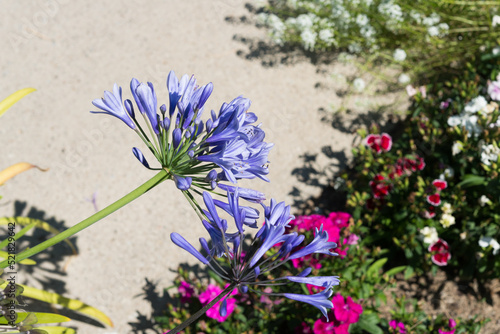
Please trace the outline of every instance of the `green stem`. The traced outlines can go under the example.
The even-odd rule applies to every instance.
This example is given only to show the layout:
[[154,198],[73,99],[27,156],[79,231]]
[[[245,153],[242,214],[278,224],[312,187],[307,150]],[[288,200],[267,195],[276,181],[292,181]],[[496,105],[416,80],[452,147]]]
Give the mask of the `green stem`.
[[209,309],[213,306],[229,293],[231,291],[235,288],[236,284],[236,283],[233,282],[213,300],[193,315],[187,320],[168,332],[170,334],[176,334],[183,330],[192,323],[204,314]]
[[[70,237],[114,212],[134,200],[154,187],[169,177],[169,172],[162,170],[152,178],[143,184],[120,199],[98,212],[77,224],[47,240],[35,246],[16,255],[16,263],[30,257]],[[0,263],[0,268],[5,268],[9,265],[7,260],[5,260]]]

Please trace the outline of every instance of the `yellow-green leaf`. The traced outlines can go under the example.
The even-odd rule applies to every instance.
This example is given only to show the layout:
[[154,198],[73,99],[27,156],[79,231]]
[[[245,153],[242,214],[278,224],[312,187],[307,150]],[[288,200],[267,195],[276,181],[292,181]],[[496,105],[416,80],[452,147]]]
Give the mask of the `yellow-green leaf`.
[[27,286],[21,285],[24,289],[23,296],[35,299],[49,303],[54,304],[58,304],[69,309],[79,312],[92,318],[97,320],[106,325],[113,327],[112,321],[101,311],[82,302],[78,300],[66,298],[58,294],[41,290]]
[[[29,259],[24,259],[19,262],[15,262],[25,265],[34,265],[37,263],[33,260]],[[4,251],[0,251],[0,257],[4,259],[8,259],[9,255],[11,256],[15,256],[15,254],[13,255],[8,253]]]
[[1,171],[0,172],[0,185],[1,185],[7,181],[15,176],[32,168],[36,168],[40,170],[41,171],[45,171],[48,169],[43,169],[35,165],[25,162],[20,162],[22,163],[17,163],[8,167]]
[[[18,312],[18,317],[16,321],[16,324],[26,319],[26,318],[30,313],[34,313],[35,316],[37,320],[37,324],[57,323],[70,321],[71,319],[62,315],[52,313],[32,312]],[[0,324],[7,324],[7,321],[5,317],[1,317],[0,320]]]
[[35,91],[35,89],[33,88],[24,88],[12,94],[2,101],[0,101],[0,117],[13,105],[25,96]]
[[[26,226],[35,223],[37,228],[40,228],[50,233],[54,234],[58,234],[60,232],[56,228],[52,227],[49,223],[41,220],[28,217],[0,217],[0,225],[8,225],[9,221],[10,223],[14,222],[22,226]],[[67,238],[63,241],[66,242],[73,251],[73,255],[77,254],[76,248],[74,246]]]
[[44,330],[48,332],[50,334],[75,334],[76,332],[76,330],[69,328],[58,326],[47,326],[45,327],[35,327],[38,329]]

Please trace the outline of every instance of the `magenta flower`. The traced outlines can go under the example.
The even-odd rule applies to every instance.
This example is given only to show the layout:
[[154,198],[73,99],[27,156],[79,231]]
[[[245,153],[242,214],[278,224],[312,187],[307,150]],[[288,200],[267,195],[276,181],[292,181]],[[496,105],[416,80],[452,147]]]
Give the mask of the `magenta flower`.
[[447,188],[447,182],[443,180],[437,179],[432,182],[432,184],[439,190],[445,190],[443,189]]
[[190,301],[193,296],[195,292],[193,287],[188,283],[184,281],[183,280],[178,288],[178,291],[181,297],[180,299],[181,303],[185,303]]
[[371,134],[366,137],[365,144],[377,153],[381,153],[382,151],[387,152],[391,150],[392,144],[392,138],[389,134],[385,133],[380,134],[382,135],[372,134]]
[[335,317],[338,321],[344,322],[349,324],[356,323],[359,319],[360,314],[364,311],[361,305],[354,302],[349,295],[346,300],[342,295],[337,294],[332,298],[332,302],[334,306],[333,310]]
[[350,324],[341,322],[334,318],[329,321],[324,317],[319,318],[314,324],[313,329],[313,334],[349,334],[348,329]]
[[343,243],[346,245],[354,245],[358,244],[359,237],[355,234],[352,234],[343,240]]
[[389,323],[389,327],[395,330],[395,331],[397,330],[399,334],[406,334],[406,331],[405,326],[402,322],[398,322],[395,320],[391,320]]
[[427,198],[427,202],[432,205],[437,206],[439,206],[441,203],[440,194],[438,193],[434,193],[436,194],[428,195]]
[[[227,312],[224,317],[220,313],[220,308],[222,301],[217,302],[214,306],[209,309],[206,313],[207,316],[216,320],[220,322],[224,322],[235,309],[236,300],[233,298],[226,298]],[[217,286],[209,283],[206,290],[200,294],[199,299],[202,305],[207,305],[220,294],[223,290]],[[237,293],[237,290],[232,290],[234,291],[228,295],[233,295]]]
[[449,251],[449,246],[446,241],[443,240],[439,238],[435,243],[430,245],[428,249],[429,252],[432,253],[431,259],[433,263],[439,266],[445,266],[449,263],[448,262],[451,257],[451,255]]
[[352,216],[348,213],[342,212],[332,212],[328,217],[328,219],[332,221],[337,227],[342,228],[346,227],[349,225],[349,221],[351,217]]
[[441,329],[438,330],[439,334],[454,334],[456,330],[456,323],[454,319],[449,319],[449,325],[450,331],[446,331]]

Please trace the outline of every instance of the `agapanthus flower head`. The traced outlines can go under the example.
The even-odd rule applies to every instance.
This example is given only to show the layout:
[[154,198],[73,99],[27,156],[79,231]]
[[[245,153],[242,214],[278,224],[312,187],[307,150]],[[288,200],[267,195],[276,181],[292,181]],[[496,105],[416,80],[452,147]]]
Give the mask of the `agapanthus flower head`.
[[443,240],[439,238],[437,241],[429,246],[428,250],[432,255],[431,254],[431,259],[433,263],[439,266],[446,266],[448,262],[451,257],[451,255],[449,251],[449,246],[446,241]]
[[[112,115],[120,119],[137,133],[158,161],[159,167],[153,168],[139,148],[134,148],[133,153],[146,168],[166,170],[179,189],[186,191],[194,186],[204,189],[214,189],[220,181],[229,181],[234,184],[240,179],[249,179],[258,178],[268,181],[268,154],[273,145],[264,141],[265,134],[259,125],[253,125],[257,120],[256,115],[248,111],[251,101],[240,96],[229,103],[223,103],[218,114],[212,110],[209,120],[203,121],[202,116],[205,105],[213,90],[212,82],[199,87],[195,78],[184,75],[179,80],[172,70],[167,77],[167,86],[169,99],[168,104],[159,105],[155,88],[152,83],[142,83],[135,78],[130,81],[130,88],[133,99],[122,100],[122,88],[115,84],[112,92],[104,91],[104,98],[94,100],[92,104],[101,110],[92,112]],[[137,118],[139,114],[143,116],[146,126],[143,130]],[[135,112],[133,100],[138,112]]]
[[[263,204],[265,222],[249,243],[245,242],[245,229],[256,225],[246,223],[249,214],[254,215],[254,211],[247,210],[239,204],[239,191],[232,192],[227,190],[228,203],[224,204],[219,201],[213,199],[209,193],[204,192],[203,196],[206,207],[203,211],[204,217],[203,223],[212,239],[211,247],[204,238],[200,238],[200,243],[205,254],[203,255],[177,233],[171,233],[171,240],[178,246],[189,252],[203,263],[207,265],[223,279],[245,293],[250,290],[264,294],[283,297],[307,303],[317,307],[327,317],[327,310],[332,308],[331,296],[333,286],[338,285],[339,281],[338,276],[323,276],[319,277],[309,276],[312,268],[307,268],[295,276],[286,276],[273,279],[267,279],[271,271],[292,260],[318,253],[328,255],[337,255],[331,251],[338,245],[329,241],[328,232],[321,226],[315,230],[315,236],[312,242],[303,246],[304,236],[295,232],[286,233],[287,228],[294,217],[290,214],[290,207],[283,202],[278,202],[272,199],[269,206]],[[286,293],[276,294],[255,290],[259,286],[271,286],[277,284],[305,283],[324,288],[321,292],[311,295],[305,295]],[[232,216],[235,227],[231,230],[227,221],[220,218],[216,207],[223,208]],[[268,251],[273,251],[272,255],[268,255]]]

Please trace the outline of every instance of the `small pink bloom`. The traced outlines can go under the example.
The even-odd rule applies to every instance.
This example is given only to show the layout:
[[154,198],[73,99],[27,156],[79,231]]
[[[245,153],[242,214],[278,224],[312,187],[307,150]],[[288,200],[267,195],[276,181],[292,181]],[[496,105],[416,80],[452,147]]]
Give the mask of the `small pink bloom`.
[[[209,309],[206,313],[207,316],[216,320],[220,322],[224,322],[234,310],[236,306],[236,300],[233,298],[227,298],[226,302],[227,304],[227,313],[224,317],[220,315],[220,308],[222,301],[217,302],[216,304]],[[209,283],[206,290],[199,295],[199,299],[202,305],[206,305],[218,296],[223,290],[217,286]],[[234,295],[238,292],[234,290],[230,295]]]
[[384,176],[377,174],[372,181],[369,182],[369,186],[371,187],[374,197],[378,199],[384,197],[388,194],[390,190],[391,184],[387,184],[387,183],[383,181],[385,180]]
[[498,81],[494,81],[492,82],[488,81],[488,86],[487,91],[490,96],[492,100],[499,101],[500,101],[500,82]]
[[194,294],[194,288],[188,283],[184,281],[182,281],[178,289],[178,291],[181,297],[180,299],[181,303],[185,303],[190,301]]
[[335,317],[338,321],[345,322],[349,324],[356,323],[359,319],[360,314],[364,311],[361,305],[354,302],[349,295],[345,301],[343,296],[337,294],[332,298],[332,302],[334,306],[333,310]]
[[448,108],[451,101],[450,99],[445,100],[447,101],[442,101],[440,104],[440,109],[443,110]]
[[421,86],[420,85],[419,90],[423,98],[426,98],[426,86]]
[[435,243],[430,245],[428,249],[429,252],[432,253],[431,259],[433,263],[439,266],[446,266],[448,262],[451,257],[451,255],[449,251],[449,246],[446,241],[442,240],[443,239],[439,239]]
[[438,331],[439,334],[454,334],[456,330],[456,323],[454,319],[449,319],[449,323],[450,331],[447,331],[440,329]]
[[406,87],[406,91],[409,97],[412,97],[417,94],[417,90],[411,85],[407,85]]
[[354,245],[358,244],[359,237],[355,234],[351,234],[351,235],[344,239],[343,243],[347,245]]
[[439,206],[441,203],[440,194],[438,193],[434,193],[436,194],[428,195],[427,198],[427,202],[432,205],[437,206]]
[[391,320],[389,323],[390,328],[393,328],[395,330],[399,330],[397,331],[401,334],[405,334],[406,332],[405,325],[401,322],[396,322],[396,320]]
[[422,213],[422,216],[427,219],[431,219],[431,218],[435,217],[436,213],[435,212],[435,207],[432,206],[430,207]]
[[303,322],[295,329],[295,334],[313,334],[313,330],[309,327],[307,323]]
[[392,138],[389,134],[385,133],[380,134],[382,135],[375,134],[371,134],[366,137],[365,144],[368,146],[377,153],[379,153],[383,151],[388,152],[392,147]]
[[447,188],[447,182],[443,180],[437,179],[432,182],[432,183],[436,188],[440,190],[445,190],[443,189]]
[[330,321],[328,323],[323,316],[314,323],[313,332],[315,334],[349,334],[348,329],[350,324],[341,322],[331,316],[331,311],[329,314]]

